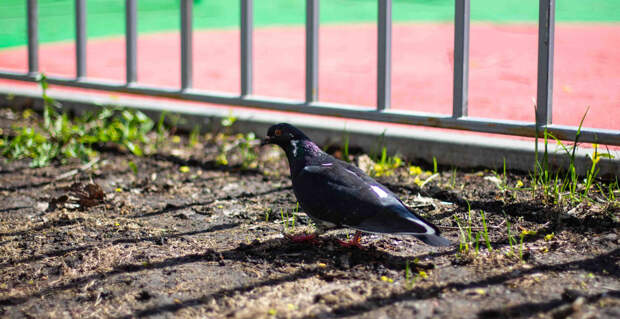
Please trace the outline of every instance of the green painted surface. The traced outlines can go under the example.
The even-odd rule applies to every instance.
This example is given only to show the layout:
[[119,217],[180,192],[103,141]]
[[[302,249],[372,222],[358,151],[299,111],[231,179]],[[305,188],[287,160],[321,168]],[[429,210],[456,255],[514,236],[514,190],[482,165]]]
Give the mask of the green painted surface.
[[[473,21],[489,21],[502,23],[513,22],[536,22],[538,17],[538,0],[471,0],[472,17]],[[75,37],[74,0],[39,0],[40,42],[49,42],[71,40]],[[557,20],[563,22],[620,22],[620,0],[557,0]],[[87,0],[88,37],[116,36],[124,33],[124,0]],[[140,33],[179,30],[180,20],[178,13],[180,0],[140,0],[138,4],[138,28]],[[370,22],[375,21],[377,14],[377,0],[322,0],[320,7],[320,22],[329,24]],[[393,17],[395,22],[416,21],[452,21],[455,0],[393,0]],[[194,27],[198,29],[213,28],[236,28],[239,22],[239,0],[194,0]],[[304,23],[305,0],[255,0],[254,4],[255,26],[282,25],[298,25]],[[0,0],[0,47],[8,47],[26,44],[26,0]]]

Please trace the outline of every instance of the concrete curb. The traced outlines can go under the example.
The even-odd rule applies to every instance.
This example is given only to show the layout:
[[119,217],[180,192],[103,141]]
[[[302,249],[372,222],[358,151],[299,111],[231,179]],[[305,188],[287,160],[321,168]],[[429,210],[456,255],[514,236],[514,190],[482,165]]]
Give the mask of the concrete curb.
[[[343,145],[344,136],[349,136],[351,146],[359,146],[367,152],[377,151],[381,145],[386,145],[389,154],[398,153],[413,162],[421,160],[432,163],[434,156],[440,165],[464,168],[486,168],[498,170],[502,169],[505,158],[507,169],[528,172],[533,170],[535,158],[533,142],[513,139],[482,136],[465,132],[443,131],[424,131],[419,129],[378,123],[364,123],[340,119],[306,116],[297,114],[280,112],[276,113],[235,107],[210,107],[209,103],[202,107],[197,107],[195,103],[128,97],[115,98],[105,95],[50,89],[48,95],[61,103],[63,107],[79,113],[106,105],[123,106],[139,109],[157,121],[162,111],[177,113],[185,120],[180,122],[179,127],[189,131],[197,124],[205,131],[219,128],[222,119],[231,116],[237,119],[234,129],[240,132],[256,132],[259,137],[263,136],[270,125],[281,122],[287,122],[297,126],[320,145]],[[4,105],[13,105],[40,108],[42,104],[41,92],[40,88],[0,87],[0,103]],[[614,159],[602,158],[597,166],[600,170],[599,176],[617,176],[620,171],[620,151],[610,151]],[[554,143],[548,144],[550,164],[554,167],[567,167],[570,161],[562,149]],[[593,149],[580,147],[576,152],[576,167],[579,174],[583,175],[591,166],[589,155],[593,153]],[[543,143],[539,140],[539,153],[542,157]],[[603,148],[598,149],[602,152],[608,152]]]

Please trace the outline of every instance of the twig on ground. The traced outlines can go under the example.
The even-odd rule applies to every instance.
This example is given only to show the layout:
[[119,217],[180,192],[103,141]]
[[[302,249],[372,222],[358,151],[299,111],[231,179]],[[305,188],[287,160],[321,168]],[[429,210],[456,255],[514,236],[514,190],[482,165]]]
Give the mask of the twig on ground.
[[[496,225],[488,225],[487,228],[493,229],[497,229],[502,228],[505,222],[506,221],[502,221],[500,224]],[[449,226],[444,226],[438,225],[437,227],[442,229],[453,230],[457,230],[461,229],[459,227]],[[471,230],[484,230],[484,228],[482,227],[471,227]]]
[[422,188],[428,183],[440,175],[437,173],[436,173],[432,175],[423,182],[420,186],[420,188]]
[[60,175],[53,179],[56,181],[66,179],[88,169],[97,163],[100,159],[101,158],[97,157],[95,158],[89,162],[75,169],[69,171]]

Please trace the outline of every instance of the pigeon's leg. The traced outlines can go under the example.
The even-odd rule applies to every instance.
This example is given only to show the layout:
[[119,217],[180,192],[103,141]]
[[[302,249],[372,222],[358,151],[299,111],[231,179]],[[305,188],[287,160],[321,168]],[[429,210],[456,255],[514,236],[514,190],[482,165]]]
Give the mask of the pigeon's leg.
[[357,230],[353,238],[349,241],[339,241],[339,242],[342,247],[351,247],[364,248],[360,243],[362,232],[358,231]]
[[294,242],[299,243],[308,242],[313,244],[317,244],[318,242],[317,238],[318,238],[317,234],[316,233],[313,233],[309,234],[305,234],[295,235],[285,234],[284,236],[288,239]]
[[315,232],[309,234],[305,233],[305,234],[296,235],[284,234],[285,237],[290,240],[297,243],[307,242],[313,244],[319,244],[319,236],[327,231],[329,229],[320,221],[314,220]]

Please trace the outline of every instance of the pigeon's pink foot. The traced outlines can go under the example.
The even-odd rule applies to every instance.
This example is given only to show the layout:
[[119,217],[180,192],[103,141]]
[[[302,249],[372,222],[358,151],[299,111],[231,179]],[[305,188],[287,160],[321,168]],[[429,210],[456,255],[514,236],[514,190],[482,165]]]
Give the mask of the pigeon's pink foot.
[[317,235],[313,233],[314,234],[309,234],[293,235],[285,234],[284,236],[288,239],[296,243],[305,243],[307,242],[313,244],[319,244],[318,240]]
[[339,239],[339,244],[343,247],[348,247],[346,248],[352,247],[356,247],[362,249],[364,249],[364,247],[360,244],[362,232],[357,231],[354,236],[350,241],[340,241]]

